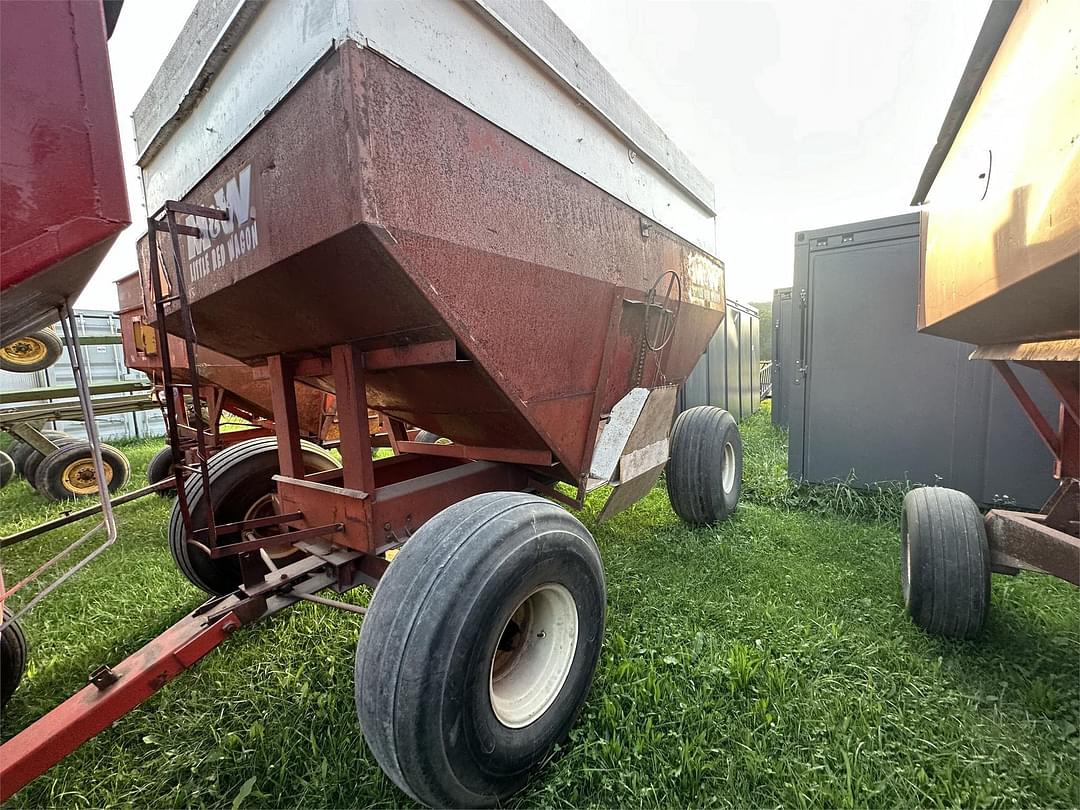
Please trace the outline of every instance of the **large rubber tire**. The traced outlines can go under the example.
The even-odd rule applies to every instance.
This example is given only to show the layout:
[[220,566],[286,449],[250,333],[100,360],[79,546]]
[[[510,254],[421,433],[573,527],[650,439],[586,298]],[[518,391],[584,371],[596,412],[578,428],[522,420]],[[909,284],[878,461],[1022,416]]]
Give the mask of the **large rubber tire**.
[[[153,456],[147,467],[147,479],[149,484],[155,484],[163,480],[174,477],[172,466],[173,460],[172,448],[168,444]],[[156,491],[160,497],[171,497],[175,495],[175,487]]]
[[[25,464],[35,453],[43,458],[32,446],[17,437],[12,443],[9,453],[14,461],[16,473],[25,478]],[[62,431],[47,429],[41,431],[42,435],[50,439],[55,443],[60,439],[75,441],[70,435]]]
[[[215,522],[221,524],[243,520],[251,506],[276,489],[272,477],[279,473],[277,442],[275,437],[264,437],[238,443],[213,456],[208,463]],[[188,543],[179,503],[174,503],[168,527],[169,544],[172,555],[180,570],[189,581],[210,594],[221,595],[234,591],[242,582],[239,559],[235,556],[227,556],[215,560],[200,549]],[[201,475],[192,475],[185,480],[185,489],[192,516],[193,528],[198,529],[207,526],[207,505]],[[323,449],[307,441],[302,441],[301,445],[307,473],[337,469],[341,465]],[[230,543],[238,538],[226,539]]]
[[[89,443],[84,441],[72,441],[59,447],[43,459],[37,467],[34,480],[34,485],[39,494],[52,501],[59,501],[93,496],[100,493],[94,463],[94,453]],[[130,477],[130,465],[123,453],[116,448],[102,443],[101,448],[109,492],[116,492],[126,484]]]
[[441,437],[437,434],[426,430],[419,430],[414,440],[419,443],[444,444],[450,444],[450,441]]
[[736,422],[729,412],[713,406],[698,406],[682,412],[675,421],[671,436],[670,458],[666,470],[666,484],[670,502],[676,514],[686,522],[696,525],[710,525],[727,519],[736,509],[741,492],[743,457],[741,437]]
[[[0,708],[6,705],[19,683],[24,673],[27,655],[27,643],[23,630],[16,620],[5,626],[0,635]],[[6,624],[12,613],[5,607],[3,611],[3,620]]]
[[[31,447],[31,452],[27,455],[22,468],[22,475],[36,490],[38,470],[46,456]],[[50,439],[57,447],[61,448],[79,441],[64,432],[51,431],[41,431],[43,435]]]
[[16,474],[23,476],[23,471],[27,460],[35,451],[31,446],[19,440],[15,440],[10,447],[9,452],[14,464]]
[[[357,648],[355,686],[357,712],[365,738],[377,761],[395,784],[414,799],[434,807],[475,807],[499,805],[527,782],[530,771],[543,763],[557,743],[566,738],[588,693],[599,655],[605,621],[605,584],[600,556],[592,536],[577,519],[548,501],[531,495],[504,492],[478,495],[448,507],[418,529],[394,559],[371,600]],[[529,674],[535,661],[561,663],[536,683],[547,684],[548,703],[524,701],[509,712],[530,704],[534,713],[525,725],[510,728],[498,715],[492,695],[506,683],[507,672]],[[523,618],[518,607],[563,594],[564,623]],[[512,616],[521,619],[514,648],[504,633]],[[495,665],[505,674],[495,678]]]
[[15,465],[10,455],[6,452],[0,451],[0,488],[5,486],[15,477]]
[[939,487],[925,487],[910,491],[904,498],[901,526],[901,586],[906,609],[916,624],[928,633],[954,638],[972,638],[981,631],[989,611],[991,582],[990,553],[983,518],[974,501],[963,492]]
[[63,343],[53,328],[47,327],[10,341],[0,348],[0,369],[20,373],[31,373],[49,368],[59,359],[63,352]]

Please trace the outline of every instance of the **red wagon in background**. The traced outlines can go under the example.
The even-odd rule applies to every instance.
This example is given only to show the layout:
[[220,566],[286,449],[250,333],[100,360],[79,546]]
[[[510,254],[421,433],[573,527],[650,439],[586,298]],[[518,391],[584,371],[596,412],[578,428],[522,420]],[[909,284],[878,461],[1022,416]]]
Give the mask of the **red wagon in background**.
[[[917,489],[906,497],[902,525],[901,579],[906,606],[916,623],[931,632],[960,637],[972,637],[983,627],[989,608],[991,572],[1014,575],[1022,571],[1041,572],[1080,585],[1080,152],[1076,147],[1076,125],[1080,118],[1079,81],[1075,67],[1080,38],[1069,4],[995,1],[989,11],[912,203],[930,203],[923,215],[923,257],[917,318],[920,331],[977,345],[970,359],[992,361],[1055,459],[1054,475],[1061,483],[1038,515],[996,508],[983,517],[967,494],[944,488]],[[1058,412],[1051,417],[1041,412],[1009,365],[1019,363],[1042,371],[1059,398]]]
[[0,120],[0,294],[0,359],[8,370],[32,371],[46,366],[57,358],[61,346],[55,335],[37,336],[36,331],[57,321],[57,308],[81,292],[121,230],[131,223],[106,44],[120,4],[68,1],[64,2],[0,4],[0,94],[4,99],[4,114]]
[[[28,424],[15,425],[10,431],[66,474],[73,469],[97,482],[111,480],[112,471],[103,460],[70,302],[82,291],[116,237],[130,221],[106,41],[115,25],[120,3],[60,1],[54,2],[0,2],[0,93],[4,106],[0,124],[0,368],[28,373],[52,365],[64,346],[49,324],[61,321],[89,441],[60,445]],[[25,639],[16,621],[20,614],[108,546],[117,537],[108,495],[103,498],[104,522],[81,539],[104,528],[105,542],[13,614],[7,597],[57,562],[74,545],[21,582],[5,589],[0,577],[0,603],[4,604],[2,628],[2,703],[7,701],[21,677],[26,653]]]

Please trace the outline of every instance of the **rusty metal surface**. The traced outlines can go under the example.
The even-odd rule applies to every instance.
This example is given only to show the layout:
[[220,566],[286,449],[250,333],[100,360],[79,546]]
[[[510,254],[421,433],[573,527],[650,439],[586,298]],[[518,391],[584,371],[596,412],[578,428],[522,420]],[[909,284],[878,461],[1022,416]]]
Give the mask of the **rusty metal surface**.
[[[582,476],[591,454],[594,412],[605,413],[633,384],[645,322],[646,291],[668,270],[678,274],[683,295],[673,336],[662,352],[648,352],[641,375],[647,384],[677,383],[687,376],[723,316],[722,265],[561,166],[370,51],[346,43],[316,70],[195,188],[188,201],[210,205],[219,190],[232,200],[228,230],[206,225],[211,238],[183,240],[191,270],[192,309],[201,343],[247,360],[282,353],[325,354],[328,346],[355,341],[364,350],[454,339],[459,361],[435,366],[398,367],[366,374],[371,407],[460,443],[482,447],[552,451],[571,481]],[[609,330],[612,288],[626,288],[617,328]],[[603,377],[600,370],[608,346],[612,347]]]
[[990,545],[992,565],[997,569],[1019,569],[1032,570],[1052,575],[1070,582],[1075,585],[1080,585],[1080,538],[1043,524],[1043,516],[1002,510],[991,510],[986,516],[987,537]]
[[0,339],[4,340],[55,320],[55,308],[68,297],[74,298],[86,284],[117,235],[130,222],[101,3],[68,1],[44,3],[0,3],[0,93],[5,103],[0,122],[0,140],[3,144],[0,189]]
[[[272,420],[273,414],[269,378],[265,368],[252,367],[235,358],[199,345],[196,349],[199,376],[203,382],[220,388],[225,394],[223,409],[244,418]],[[117,281],[120,327],[125,364],[128,368],[144,372],[153,380],[160,381],[162,360],[160,351],[145,351],[139,348],[136,331],[151,322],[144,303],[139,274],[134,273]],[[322,437],[322,419],[326,405],[324,393],[313,386],[297,383],[297,396],[300,426],[306,437]],[[187,371],[187,355],[181,338],[172,334],[167,344],[174,374],[178,382],[190,383],[192,378]]]
[[970,354],[969,359],[996,360],[1012,360],[1022,362],[1065,362],[1080,363],[1080,339],[1041,341],[1023,343],[1010,343],[979,346]]
[[663,463],[625,482],[613,487],[602,509],[597,518],[598,522],[605,522],[620,512],[628,508],[646,495],[655,485],[664,469]]

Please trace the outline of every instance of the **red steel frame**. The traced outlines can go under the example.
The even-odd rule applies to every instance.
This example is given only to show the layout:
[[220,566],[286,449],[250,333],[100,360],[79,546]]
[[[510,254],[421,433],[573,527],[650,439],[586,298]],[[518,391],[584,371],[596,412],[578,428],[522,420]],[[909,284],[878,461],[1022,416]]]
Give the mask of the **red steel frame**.
[[1060,480],[1059,486],[1038,515],[999,509],[991,510],[986,516],[986,529],[991,551],[992,568],[995,572],[1016,575],[1021,569],[1047,573],[1080,586],[1080,446],[1080,387],[1077,383],[1077,362],[1038,360],[1031,363],[1042,371],[1060,399],[1058,427],[1054,430],[1005,359],[990,359],[993,365],[1010,389],[1038,434],[1054,456],[1054,476]]
[[[274,578],[240,590],[231,595],[209,600],[114,668],[102,667],[91,674],[89,684],[0,747],[0,802],[7,800],[17,791],[162,688],[168,682],[203,658],[242,626],[258,621],[302,600],[318,601],[323,604],[338,604],[313,595],[326,587],[342,592],[354,586],[375,581],[369,568],[359,564],[355,553],[331,553],[329,547],[310,547],[314,554],[277,571]],[[362,612],[362,608],[344,606]]]
[[[396,455],[373,461],[365,377],[367,370],[426,365],[455,359],[454,341],[440,340],[389,349],[364,350],[354,342],[331,346],[328,357],[272,355],[267,359],[281,474],[275,477],[280,503],[278,516],[215,526],[211,515],[207,528],[193,529],[181,476],[176,483],[190,541],[215,557],[238,555],[244,582],[233,595],[209,601],[111,670],[105,666],[92,674],[90,684],[0,747],[0,801],[4,801],[217,647],[239,627],[273,614],[301,599],[336,604],[313,594],[328,587],[342,593],[359,584],[376,584],[388,566],[383,553],[400,546],[423,523],[448,506],[473,495],[493,491],[540,490],[577,509],[583,504],[584,480],[575,500],[550,487],[554,459],[549,451],[417,443],[404,421],[385,419],[387,438]],[[333,376],[343,465],[340,469],[304,474],[295,383],[298,376]],[[262,547],[281,544],[283,538],[310,556],[266,575],[254,563]],[[600,381],[605,379],[617,344],[612,338],[622,310],[624,289],[617,286],[612,293],[611,315],[600,363]],[[203,391],[195,374],[187,390],[205,395],[211,404],[211,425],[221,410],[221,390]],[[221,542],[245,530],[277,525],[282,533],[238,542]],[[195,418],[202,477],[206,480],[206,436],[198,413]],[[176,418],[186,410],[174,387],[169,409]],[[601,417],[599,395],[595,398],[590,440],[594,439]],[[166,222],[151,222],[151,229],[181,231],[169,215]],[[152,249],[152,272],[157,275],[157,251]]]

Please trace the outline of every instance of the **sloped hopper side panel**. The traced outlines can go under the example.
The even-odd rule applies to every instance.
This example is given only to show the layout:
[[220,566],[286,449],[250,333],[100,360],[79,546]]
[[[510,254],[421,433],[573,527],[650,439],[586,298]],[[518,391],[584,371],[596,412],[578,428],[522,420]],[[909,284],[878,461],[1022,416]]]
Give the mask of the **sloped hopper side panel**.
[[[637,382],[646,290],[666,271],[675,270],[682,282],[682,302],[672,343],[661,353],[648,352],[639,374],[646,386],[685,379],[723,316],[722,265],[655,225],[643,229],[640,214],[371,51],[348,42],[330,56],[188,196],[187,201],[229,207],[233,219],[207,240],[184,239],[183,250],[192,269],[193,310],[201,343],[247,360],[288,352],[323,352],[332,344],[358,340],[365,348],[449,338],[457,341],[459,362],[369,374],[370,405],[459,442],[482,446],[551,450],[574,478],[585,472],[592,449],[586,447],[595,402],[603,414]],[[601,378],[605,345],[613,348]]]

